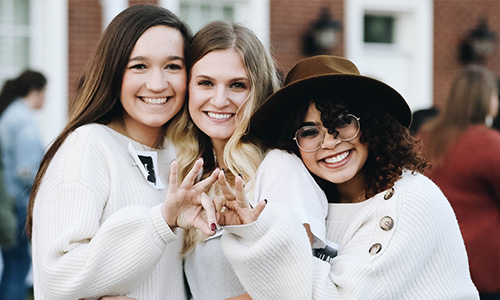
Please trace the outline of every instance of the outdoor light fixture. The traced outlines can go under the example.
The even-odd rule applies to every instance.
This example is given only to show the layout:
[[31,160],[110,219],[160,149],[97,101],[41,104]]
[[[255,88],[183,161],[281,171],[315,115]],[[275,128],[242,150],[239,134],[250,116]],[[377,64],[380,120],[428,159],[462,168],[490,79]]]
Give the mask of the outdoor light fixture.
[[341,28],[341,26],[339,22],[333,19],[328,8],[324,7],[321,10],[319,18],[310,25],[303,37],[303,51],[305,55],[309,56],[323,54],[330,54],[331,50],[337,45],[337,35]]
[[482,63],[486,58],[490,54],[494,51],[496,42],[496,33],[489,28],[487,20],[485,17],[482,17],[475,28],[471,30],[465,40],[461,43],[460,56],[461,61],[465,63],[469,62]]
[[485,56],[493,52],[495,45],[496,38],[496,34],[489,28],[487,23],[487,19],[483,17],[479,21],[478,25],[470,33],[469,38],[473,52],[477,55],[481,56]]

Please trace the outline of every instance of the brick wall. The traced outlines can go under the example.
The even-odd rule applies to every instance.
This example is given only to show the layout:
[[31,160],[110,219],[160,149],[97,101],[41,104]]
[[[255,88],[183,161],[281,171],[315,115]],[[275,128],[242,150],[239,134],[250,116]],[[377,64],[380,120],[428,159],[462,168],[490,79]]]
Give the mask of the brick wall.
[[[471,29],[475,28],[481,16],[487,17],[488,23],[490,29],[497,32],[497,40],[500,40],[500,1],[480,0],[434,0],[434,104],[441,107],[446,101],[451,83],[453,74],[459,70],[462,66],[458,58],[459,54],[459,46],[463,38],[466,37]],[[500,48],[497,44],[497,50],[486,60],[486,66],[498,76],[500,75]]]
[[88,0],[84,1],[78,0],[68,0],[68,96],[70,108],[72,102],[76,85],[84,70],[88,60],[93,54],[102,32],[101,27],[102,20],[101,17],[101,7],[98,0]]
[[[492,30],[497,31],[497,39],[500,40],[500,1],[480,0],[434,0],[434,79],[434,103],[440,107],[446,99],[453,74],[462,67],[458,57],[458,48],[461,41],[477,24],[481,16],[487,17],[489,26]],[[344,25],[344,0],[311,0],[307,1],[299,0],[270,0],[270,15],[271,43],[273,54],[278,64],[279,69],[285,74],[299,60],[304,57],[302,50],[302,37],[309,25],[317,19],[322,7],[328,6],[334,19]],[[69,35],[68,40],[68,68],[69,100],[73,97],[75,86],[83,71],[88,60],[93,54],[96,45],[102,33],[101,24],[101,6],[98,0],[68,0]],[[498,45],[495,53],[488,58],[486,65],[500,77],[500,45]],[[341,30],[338,43],[331,54],[344,56],[344,38]],[[157,4],[158,0],[129,0],[129,4],[152,3]]]
[[158,0],[129,0],[129,6],[140,4],[156,4],[156,5],[158,4]]
[[[93,55],[96,47],[101,37],[103,31],[102,24],[102,13],[100,0],[68,0],[68,89],[69,109],[73,100],[75,88],[80,78],[84,71],[89,60]],[[142,4],[158,4],[158,0],[129,0],[129,5]]]
[[[311,23],[313,23],[319,16],[321,8],[325,6],[330,8],[330,12],[334,19],[343,24],[344,16],[344,0],[334,0],[330,1],[318,0],[270,0],[270,15],[271,47],[279,68],[285,75],[297,61],[305,57],[302,51],[302,38]],[[340,32],[337,46],[333,50],[331,54],[342,56],[344,55],[344,41],[342,32]]]

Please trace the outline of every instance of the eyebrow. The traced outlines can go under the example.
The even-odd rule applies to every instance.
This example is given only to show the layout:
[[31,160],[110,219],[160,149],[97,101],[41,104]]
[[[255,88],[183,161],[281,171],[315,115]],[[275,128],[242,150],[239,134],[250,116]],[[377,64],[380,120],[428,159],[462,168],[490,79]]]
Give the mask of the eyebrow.
[[[208,75],[203,74],[200,74],[195,76],[193,77],[199,79],[201,78],[204,79],[212,80],[210,81],[215,81],[215,78]],[[231,83],[241,81],[251,82],[249,81],[251,80],[245,77],[236,77],[238,78],[233,78],[228,81]]]
[[[175,56],[168,56],[168,59],[166,60],[170,61],[181,60],[184,64],[185,59],[183,57]],[[143,56],[138,56],[134,57],[131,57],[128,62],[137,60],[142,61],[147,60],[147,57]]]
[[242,81],[249,81],[251,80],[246,77],[238,77],[236,78],[231,79],[231,82]]
[[319,126],[319,123],[315,122],[308,121],[310,122],[304,122],[300,125],[303,127],[304,126]]

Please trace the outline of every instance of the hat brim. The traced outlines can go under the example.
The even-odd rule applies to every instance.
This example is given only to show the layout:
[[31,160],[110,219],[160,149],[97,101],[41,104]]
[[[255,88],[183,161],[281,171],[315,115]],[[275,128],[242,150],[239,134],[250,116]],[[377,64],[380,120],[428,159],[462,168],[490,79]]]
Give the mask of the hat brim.
[[250,134],[268,143],[278,137],[280,133],[280,128],[287,122],[288,115],[284,112],[301,102],[311,100],[308,96],[319,93],[325,94],[330,93],[333,95],[342,97],[346,101],[356,101],[357,107],[360,104],[366,105],[367,109],[385,110],[389,113],[405,127],[409,127],[411,123],[412,117],[411,110],[404,98],[394,89],[388,85],[380,81],[370,77],[360,75],[342,74],[331,74],[325,75],[309,77],[286,86],[272,94],[253,114],[250,121]]

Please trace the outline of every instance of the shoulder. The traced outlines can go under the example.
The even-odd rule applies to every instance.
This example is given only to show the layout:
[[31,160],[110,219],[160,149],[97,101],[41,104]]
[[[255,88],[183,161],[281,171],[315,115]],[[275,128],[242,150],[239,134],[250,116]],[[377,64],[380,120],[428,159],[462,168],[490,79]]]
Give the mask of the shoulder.
[[456,226],[456,218],[453,210],[447,198],[436,184],[426,176],[418,173],[405,172],[400,180],[394,185],[394,194],[397,195],[398,207],[398,217],[402,223],[406,224],[410,227],[412,231],[426,231],[426,228],[433,228],[436,232],[444,230],[447,230],[448,226]]
[[104,125],[98,124],[88,124],[79,127],[69,134],[55,155],[51,165],[58,165],[58,169],[64,172],[64,175],[69,182],[79,180],[82,174],[88,172],[90,177],[95,169],[104,170],[105,166],[123,156],[119,153],[126,153],[126,149],[120,150],[120,146],[114,139]]
[[71,147],[80,148],[92,144],[103,146],[108,145],[112,143],[113,139],[110,133],[106,128],[106,126],[101,124],[92,123],[90,124],[82,125],[69,134],[64,143],[65,147]]
[[284,167],[291,166],[295,166],[298,164],[302,165],[301,159],[294,154],[288,152],[283,150],[275,149],[271,149],[266,153],[264,158],[260,166],[274,166],[278,165]]
[[30,124],[35,122],[35,117],[34,113],[30,110],[24,100],[18,99],[11,103],[2,114],[0,119],[2,123],[7,123],[11,125],[25,125]]
[[464,140],[470,141],[470,143],[480,143],[491,146],[491,143],[500,144],[500,132],[494,129],[492,129],[483,125],[476,125],[472,126],[463,133],[462,137],[466,138]]
[[413,202],[416,204],[421,204],[423,205],[427,202],[447,202],[447,199],[439,188],[434,182],[424,175],[419,173],[413,173],[410,171],[404,171],[400,179],[395,183],[394,188],[394,192],[398,194],[402,198],[403,202]]
[[406,249],[411,245],[423,253],[433,251],[428,246],[432,244],[436,245],[442,242],[436,241],[442,236],[447,234],[455,236],[460,234],[456,231],[458,227],[454,213],[446,198],[440,190],[432,181],[422,174],[405,171],[393,187],[381,193],[370,199],[371,203],[364,211],[365,218],[361,218],[356,222],[366,222],[366,224],[377,224],[366,228],[372,238],[368,240],[366,247],[370,249],[371,259],[375,259],[378,253],[389,251],[394,255],[401,255],[401,249]]

